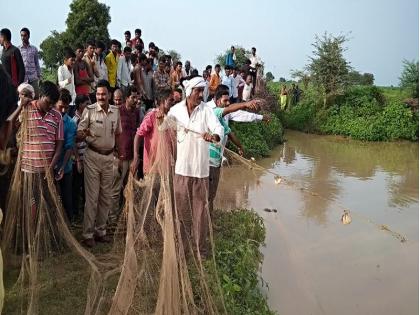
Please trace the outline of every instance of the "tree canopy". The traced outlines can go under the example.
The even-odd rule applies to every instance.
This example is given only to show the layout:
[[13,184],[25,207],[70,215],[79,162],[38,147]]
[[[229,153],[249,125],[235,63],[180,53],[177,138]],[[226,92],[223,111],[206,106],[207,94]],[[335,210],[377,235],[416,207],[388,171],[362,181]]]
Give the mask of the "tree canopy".
[[419,62],[404,60],[403,61],[403,69],[400,79],[399,77],[400,82],[400,86],[401,88],[409,90],[413,98],[418,98],[419,94]]
[[89,40],[100,40],[108,44],[110,40],[109,38],[108,25],[111,21],[109,10],[110,8],[97,0],[74,0],[70,5],[70,11],[66,20],[66,30],[60,33],[54,30],[40,45],[41,51],[41,57],[46,67],[51,69],[56,68],[63,62],[64,46],[73,47],[80,44],[84,45]]
[[350,71],[348,75],[349,84],[354,85],[373,85],[374,83],[374,75],[370,73],[363,73],[363,74],[357,71]]
[[343,54],[346,49],[342,46],[348,39],[343,35],[335,36],[330,34],[324,33],[321,37],[316,34],[315,41],[312,45],[314,48],[312,57],[310,57],[310,62],[306,67],[312,82],[321,89],[326,97],[342,93],[348,83],[348,74],[351,69],[350,63],[345,59]]
[[275,79],[274,75],[270,72],[267,72],[265,77],[268,82],[273,81]]

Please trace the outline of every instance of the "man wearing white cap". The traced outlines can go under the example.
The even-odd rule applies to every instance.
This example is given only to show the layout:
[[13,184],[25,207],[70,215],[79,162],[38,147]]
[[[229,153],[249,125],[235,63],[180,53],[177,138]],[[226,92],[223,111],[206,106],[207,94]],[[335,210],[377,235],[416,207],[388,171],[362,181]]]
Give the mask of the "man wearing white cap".
[[161,130],[175,121],[177,132],[177,157],[175,167],[174,187],[175,201],[175,208],[179,218],[184,247],[187,248],[190,240],[194,251],[203,255],[207,254],[206,238],[208,233],[209,217],[208,207],[209,147],[210,142],[220,142],[224,135],[224,129],[211,109],[203,101],[203,94],[206,83],[202,77],[195,77],[190,80],[182,82],[186,89],[186,99],[175,105],[171,108],[160,128]]

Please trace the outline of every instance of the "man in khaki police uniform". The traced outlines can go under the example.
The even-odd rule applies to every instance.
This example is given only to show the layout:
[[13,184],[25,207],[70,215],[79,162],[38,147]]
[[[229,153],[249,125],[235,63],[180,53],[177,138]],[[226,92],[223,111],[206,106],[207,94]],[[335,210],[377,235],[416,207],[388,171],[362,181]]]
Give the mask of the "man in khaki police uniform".
[[82,140],[85,140],[87,144],[87,149],[84,156],[84,169],[85,175],[84,179],[86,200],[85,207],[83,225],[83,232],[84,244],[88,247],[93,247],[95,242],[110,242],[110,238],[106,234],[106,224],[109,212],[112,206],[112,198],[111,193],[113,178],[113,166],[114,154],[118,146],[118,136],[121,132],[120,114],[117,107],[109,104],[110,94],[110,86],[108,81],[100,80],[97,85],[97,89],[96,93],[97,103],[87,106],[82,115],[78,128],[77,137]]

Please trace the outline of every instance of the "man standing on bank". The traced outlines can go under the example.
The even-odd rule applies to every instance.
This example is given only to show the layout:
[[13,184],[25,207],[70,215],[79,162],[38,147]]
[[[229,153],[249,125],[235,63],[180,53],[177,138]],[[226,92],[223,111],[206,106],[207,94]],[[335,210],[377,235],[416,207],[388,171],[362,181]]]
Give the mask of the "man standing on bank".
[[39,95],[39,81],[41,77],[41,71],[39,61],[39,56],[37,48],[29,43],[30,33],[29,28],[23,27],[20,32],[22,44],[19,48],[23,61],[25,69],[25,76],[24,80],[30,84],[34,88],[35,94],[35,99],[38,99]]
[[208,198],[209,176],[209,143],[214,142],[218,143],[224,138],[224,129],[211,108],[203,102],[203,94],[206,83],[202,77],[195,77],[183,83],[186,89],[186,99],[175,105],[171,108],[159,129],[163,130],[175,122],[177,129],[177,155],[175,167],[175,174],[173,182],[175,199],[175,207],[180,223],[182,242],[185,249],[191,245],[194,252],[204,257],[208,254],[208,246],[207,241],[209,220]]
[[112,197],[111,193],[113,178],[113,163],[114,157],[113,153],[117,152],[119,135],[122,132],[121,127],[119,109],[115,106],[109,104],[110,94],[111,89],[108,81],[98,80],[96,95],[97,103],[87,106],[82,115],[77,134],[78,139],[87,141],[87,148],[84,158],[84,167],[85,175],[84,179],[86,200],[83,224],[83,237],[85,246],[90,247],[95,246],[95,241],[108,243],[112,240],[106,235],[106,224],[109,212],[112,206]]

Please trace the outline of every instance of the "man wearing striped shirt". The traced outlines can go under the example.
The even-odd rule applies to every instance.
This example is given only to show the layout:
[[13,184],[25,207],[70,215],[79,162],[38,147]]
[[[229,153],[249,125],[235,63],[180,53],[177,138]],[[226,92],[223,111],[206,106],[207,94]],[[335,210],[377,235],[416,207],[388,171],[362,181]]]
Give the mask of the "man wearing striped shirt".
[[59,92],[57,86],[49,81],[45,81],[40,91],[40,99],[32,102],[27,105],[27,136],[22,139],[22,157],[21,168],[23,172],[34,173],[44,173],[48,171],[52,172],[57,163],[60,156],[64,138],[63,133],[63,122],[61,114],[57,110],[52,107],[57,103],[59,96]]

